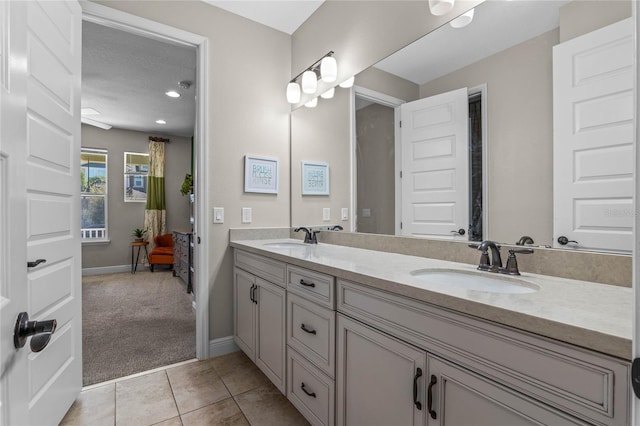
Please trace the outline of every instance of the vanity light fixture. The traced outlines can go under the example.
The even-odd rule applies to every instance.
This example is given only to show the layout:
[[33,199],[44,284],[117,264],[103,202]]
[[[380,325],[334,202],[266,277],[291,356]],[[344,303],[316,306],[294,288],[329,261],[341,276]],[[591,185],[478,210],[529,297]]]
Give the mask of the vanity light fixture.
[[157,124],[166,124],[166,121],[162,119],[159,119],[155,121]]
[[181,96],[180,93],[177,92],[173,90],[169,91],[164,94],[172,98],[177,98]]
[[355,79],[355,78],[356,77],[352,76],[338,85],[343,88],[349,88],[353,86]]
[[318,98],[316,97],[306,103],[305,102],[305,107],[310,108],[314,108],[316,107],[318,102]]
[[450,12],[453,8],[455,0],[429,0],[429,9],[432,15],[441,16],[445,14]]
[[456,28],[456,29],[465,27],[471,23],[474,17],[474,10],[476,9],[472,9],[449,22],[452,28]]
[[[311,94],[315,94],[318,88],[318,79],[322,79],[325,82],[332,82],[336,80],[337,76],[337,62],[333,57],[334,51],[330,51],[292,79],[287,86],[287,101],[292,104],[300,102],[301,93]],[[300,78],[300,83],[297,82]]]
[[323,99],[330,99],[334,97],[335,89],[335,87],[332,87],[332,88],[326,91],[320,95]]

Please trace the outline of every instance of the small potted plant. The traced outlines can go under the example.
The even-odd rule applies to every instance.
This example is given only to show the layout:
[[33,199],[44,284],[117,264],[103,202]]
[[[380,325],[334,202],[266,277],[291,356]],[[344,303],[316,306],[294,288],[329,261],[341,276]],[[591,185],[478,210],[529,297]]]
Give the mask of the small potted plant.
[[183,183],[182,183],[180,191],[183,196],[188,194],[192,191],[193,187],[193,178],[191,174],[186,174]]
[[140,242],[144,241],[144,233],[145,235],[147,231],[145,228],[144,230],[140,228],[135,228],[133,231],[132,235],[135,239],[133,240],[136,242]]

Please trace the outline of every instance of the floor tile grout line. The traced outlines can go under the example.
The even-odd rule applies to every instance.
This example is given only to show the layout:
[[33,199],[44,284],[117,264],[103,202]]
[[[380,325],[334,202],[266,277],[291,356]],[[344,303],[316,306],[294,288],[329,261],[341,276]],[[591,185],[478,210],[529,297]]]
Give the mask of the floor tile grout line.
[[[177,414],[180,420],[180,421],[182,425],[182,420],[181,415],[180,408],[177,401],[170,378],[168,374],[167,369],[165,369],[164,372],[168,382],[173,399],[176,408]],[[166,419],[164,420],[168,420],[170,419]]]

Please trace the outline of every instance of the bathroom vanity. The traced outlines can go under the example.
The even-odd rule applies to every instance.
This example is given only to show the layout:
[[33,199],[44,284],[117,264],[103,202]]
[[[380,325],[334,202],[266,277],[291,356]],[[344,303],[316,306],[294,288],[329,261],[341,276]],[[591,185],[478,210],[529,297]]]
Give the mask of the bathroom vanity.
[[478,271],[472,265],[321,243],[312,245],[294,239],[234,241],[234,273],[235,341],[313,425],[562,424],[626,425],[630,423],[631,289],[527,273],[516,279]]

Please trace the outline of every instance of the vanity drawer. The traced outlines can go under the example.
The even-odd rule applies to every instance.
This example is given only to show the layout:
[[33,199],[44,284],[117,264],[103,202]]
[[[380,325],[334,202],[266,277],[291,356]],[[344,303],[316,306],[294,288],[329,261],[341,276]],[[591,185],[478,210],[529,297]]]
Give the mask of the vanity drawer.
[[291,402],[303,415],[312,425],[325,426],[335,425],[335,384],[333,380],[328,377],[293,349],[288,348],[287,353],[287,373],[288,380],[287,393],[287,397]]
[[287,265],[287,289],[290,291],[324,306],[330,309],[335,309],[335,292],[334,277],[327,275],[315,272],[299,267]]
[[328,375],[333,378],[335,377],[335,312],[320,306],[289,292],[287,304],[287,344],[295,349]]
[[285,276],[286,278],[286,265],[285,263],[270,259],[262,256],[236,249],[234,251],[234,260],[235,266],[252,273],[257,276],[267,280],[282,287],[286,287]]
[[516,390],[580,418],[611,425],[628,424],[629,377],[630,371],[628,362],[522,331],[464,315],[366,286],[345,281],[338,280],[337,307],[339,311],[399,338],[506,385]]

